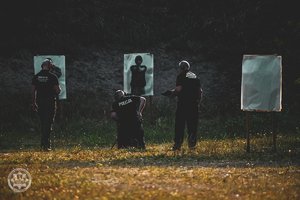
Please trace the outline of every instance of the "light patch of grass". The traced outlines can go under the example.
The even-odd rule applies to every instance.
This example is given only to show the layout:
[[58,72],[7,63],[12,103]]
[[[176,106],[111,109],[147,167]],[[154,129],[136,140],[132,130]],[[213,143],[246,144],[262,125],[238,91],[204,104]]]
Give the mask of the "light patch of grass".
[[[210,140],[205,140],[198,143],[196,150],[189,150],[184,142],[182,150],[174,152],[169,150],[173,143],[147,145],[147,150],[125,149],[121,150],[106,148],[87,149],[80,146],[67,150],[59,149],[51,152],[23,151],[2,153],[0,167],[0,182],[1,192],[0,199],[99,199],[213,199],[230,199],[234,198],[251,199],[255,198],[262,199],[298,199],[300,192],[299,186],[300,182],[300,164],[299,159],[281,160],[274,154],[271,161],[257,161],[255,156],[251,154],[245,154],[245,145],[243,140],[226,140],[222,141]],[[25,193],[15,193],[8,187],[7,178],[10,171],[18,167],[24,168],[31,173],[32,185]],[[265,144],[261,139],[255,139],[253,142],[258,150]],[[240,154],[243,159],[237,159]]]

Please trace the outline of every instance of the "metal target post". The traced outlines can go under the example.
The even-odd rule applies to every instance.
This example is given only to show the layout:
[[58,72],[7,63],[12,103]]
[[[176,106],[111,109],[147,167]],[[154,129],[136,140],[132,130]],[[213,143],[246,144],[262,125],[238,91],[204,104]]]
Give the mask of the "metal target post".
[[247,145],[246,152],[249,153],[250,153],[250,112],[248,111],[246,111],[246,130],[247,128],[246,135]]
[[276,119],[275,112],[272,112],[272,125],[273,139],[273,151],[276,152],[276,129],[275,125],[276,123]]
[[[251,111],[246,111],[246,140],[247,142],[246,153],[250,153],[250,132],[251,128],[250,123],[250,113]],[[276,152],[276,121],[276,112],[274,111],[265,111],[267,112],[271,112],[272,127],[272,131],[273,147],[273,151]],[[261,112],[262,111],[257,111],[259,112]],[[252,111],[254,112],[256,112],[256,111]]]

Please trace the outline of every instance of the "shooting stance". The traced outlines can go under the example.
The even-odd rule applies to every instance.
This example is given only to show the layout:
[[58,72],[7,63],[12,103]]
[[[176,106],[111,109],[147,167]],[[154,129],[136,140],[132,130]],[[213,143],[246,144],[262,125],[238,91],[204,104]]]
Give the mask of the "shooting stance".
[[114,95],[115,101],[112,106],[111,118],[116,121],[118,126],[117,129],[118,134],[117,135],[118,149],[122,148],[126,148],[130,146],[138,148],[145,149],[144,134],[142,123],[142,112],[144,107],[146,103],[146,99],[144,97],[132,95],[127,95],[121,90],[117,90]]
[[198,106],[202,97],[202,90],[200,80],[194,73],[190,71],[190,64],[186,61],[181,61],[179,64],[179,75],[177,76],[176,87],[172,92],[172,96],[177,96],[178,100],[175,121],[175,134],[173,150],[180,150],[183,142],[184,136],[185,122],[187,122],[188,136],[188,144],[189,148],[194,148],[196,145],[196,137],[198,122]]
[[[31,98],[33,111],[38,112],[40,119],[42,128],[41,133],[42,133],[41,144],[41,149],[45,151],[51,151],[50,140],[50,135],[52,128],[56,111],[56,103],[55,99],[58,95],[60,93],[61,89],[59,85],[57,76],[50,72],[52,65],[51,61],[47,59],[41,64],[42,70],[34,76],[32,80],[31,93]],[[35,98],[35,91],[37,91],[37,95]]]

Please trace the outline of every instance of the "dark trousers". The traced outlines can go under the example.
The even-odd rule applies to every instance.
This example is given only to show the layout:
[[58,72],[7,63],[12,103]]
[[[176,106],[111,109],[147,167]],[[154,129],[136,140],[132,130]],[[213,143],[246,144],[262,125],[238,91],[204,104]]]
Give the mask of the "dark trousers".
[[42,136],[41,141],[41,148],[45,149],[46,148],[50,148],[50,136],[53,124],[56,111],[56,103],[54,99],[50,98],[39,98],[37,102],[39,109],[38,111],[41,123],[42,128],[41,131]]
[[186,103],[178,102],[176,113],[175,124],[175,137],[174,139],[175,143],[175,147],[181,147],[184,137],[185,123],[187,123],[188,135],[188,143],[189,147],[194,147],[196,144],[196,137],[198,122],[198,103],[196,102],[192,102]]
[[118,127],[118,135],[117,139],[118,143],[118,148],[125,148],[130,147],[145,148],[144,136],[144,132],[142,124],[140,121],[137,120],[131,123],[121,123]]

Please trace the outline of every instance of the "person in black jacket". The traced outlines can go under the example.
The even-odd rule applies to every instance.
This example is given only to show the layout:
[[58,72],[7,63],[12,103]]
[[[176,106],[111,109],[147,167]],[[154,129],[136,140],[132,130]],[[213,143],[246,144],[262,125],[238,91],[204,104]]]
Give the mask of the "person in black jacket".
[[[50,135],[55,115],[56,110],[56,106],[55,97],[60,93],[61,89],[59,85],[57,76],[51,73],[50,70],[53,65],[47,58],[42,64],[42,70],[33,77],[31,87],[31,98],[33,111],[35,111],[39,113],[42,129],[42,133],[41,146],[42,150],[49,151],[51,150],[50,141]],[[36,91],[36,96],[34,95]]]
[[112,105],[112,109],[111,116],[112,119],[117,122],[118,128],[117,127],[118,132],[117,139],[118,144],[118,148],[136,147],[138,148],[145,149],[144,134],[142,123],[142,112],[144,107],[146,103],[146,99],[144,97],[132,95],[126,95],[121,89],[115,92],[114,98],[115,96],[115,101]]
[[190,71],[190,64],[186,61],[181,61],[179,64],[179,75],[177,76],[176,87],[172,92],[172,95],[178,97],[178,100],[175,121],[175,134],[173,150],[180,150],[183,142],[184,136],[185,123],[187,123],[188,135],[188,145],[190,149],[195,148],[196,144],[196,137],[198,122],[198,106],[202,97],[202,90],[200,80],[197,75]]

